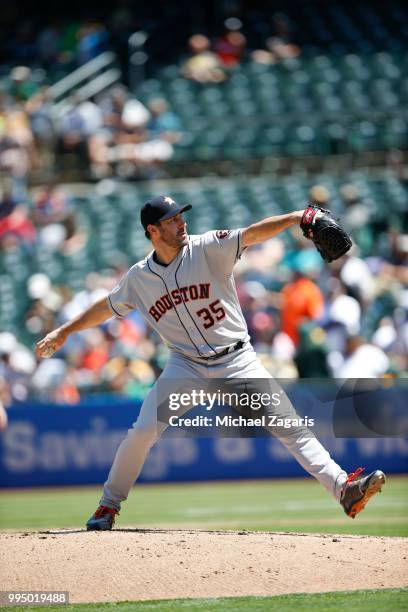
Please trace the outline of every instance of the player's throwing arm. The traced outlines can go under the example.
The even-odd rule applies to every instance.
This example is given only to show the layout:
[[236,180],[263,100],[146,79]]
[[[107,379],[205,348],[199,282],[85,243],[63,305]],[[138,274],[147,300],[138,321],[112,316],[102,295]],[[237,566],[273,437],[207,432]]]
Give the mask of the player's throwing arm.
[[36,344],[36,354],[38,358],[49,358],[62,347],[71,333],[77,332],[101,324],[113,315],[108,305],[107,298],[102,298],[78,316],[70,321],[49,333],[41,340]]

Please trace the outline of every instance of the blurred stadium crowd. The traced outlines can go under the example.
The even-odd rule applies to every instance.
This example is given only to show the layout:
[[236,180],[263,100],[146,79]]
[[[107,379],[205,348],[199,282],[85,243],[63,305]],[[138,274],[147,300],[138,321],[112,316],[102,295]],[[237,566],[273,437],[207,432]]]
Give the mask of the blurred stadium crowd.
[[[113,4],[108,2],[104,13],[92,1],[81,19],[55,14],[51,7],[41,15],[18,14],[18,3],[6,2],[6,9],[0,17],[4,24],[0,45],[0,170],[12,175],[17,188],[24,188],[27,172],[41,180],[57,173],[63,176],[72,170],[74,179],[99,179],[108,175],[150,179],[173,174],[165,162],[256,159],[371,152],[407,147],[408,129],[406,106],[408,99],[408,16],[402,2],[361,2],[353,6],[336,1],[247,2],[204,3],[201,9],[190,10],[181,3],[169,3],[157,20],[153,7],[135,7],[131,0]],[[94,89],[69,86],[70,77],[110,51],[121,71],[117,71],[116,87]],[[204,7],[218,9],[211,21]],[[89,78],[108,78],[97,70]]]
[[[237,267],[237,286],[253,343],[268,369],[277,377],[363,377],[406,376],[408,372],[408,175],[406,166],[408,77],[408,13],[400,1],[347,4],[340,2],[239,2],[205,3],[208,13],[169,3],[158,20],[153,6],[137,12],[131,0],[96,8],[91,2],[88,13],[69,19],[28,13],[22,20],[20,3],[6,2],[1,21],[6,27],[0,39],[0,278],[0,400],[5,406],[33,399],[74,404],[87,394],[111,392],[142,398],[162,368],[167,351],[137,313],[73,337],[55,358],[37,363],[32,351],[34,341],[111,289],[128,267],[149,250],[138,220],[138,208],[149,195],[165,193],[194,205],[188,220],[191,234],[226,226],[241,227],[264,217],[301,208],[310,200],[338,212],[355,239],[352,254],[327,267],[298,230],[247,252]],[[114,52],[123,77],[91,97],[73,87],[58,112],[54,84],[109,50]],[[252,159],[275,159],[294,158],[291,176],[264,173],[253,177],[245,163]],[[360,153],[382,152],[376,168],[339,174],[335,159],[346,153],[351,164]],[[248,177],[219,178],[207,162],[239,164]],[[333,155],[332,170],[308,175],[301,160]],[[133,66],[128,41],[138,30],[147,33],[136,53],[141,63]],[[194,164],[195,180],[175,179],[173,163]],[[89,183],[65,184],[73,177]]]

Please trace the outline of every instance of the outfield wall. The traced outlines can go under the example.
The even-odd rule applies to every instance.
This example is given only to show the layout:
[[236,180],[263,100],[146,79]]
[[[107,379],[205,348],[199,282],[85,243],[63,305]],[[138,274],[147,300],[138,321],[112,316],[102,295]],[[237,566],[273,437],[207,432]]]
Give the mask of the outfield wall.
[[[104,401],[71,406],[30,405],[9,409],[9,428],[0,435],[0,487],[21,487],[90,484],[100,484],[105,480],[118,445],[137,416],[141,404],[128,401],[113,401],[108,404]],[[168,437],[159,441],[149,454],[140,478],[141,482],[171,482],[249,478],[300,477],[306,474],[274,437],[246,438],[224,438]],[[340,439],[325,439],[324,443],[335,459],[349,472],[362,465],[368,470],[379,468],[390,474],[408,472],[408,440],[401,438],[382,438]]]

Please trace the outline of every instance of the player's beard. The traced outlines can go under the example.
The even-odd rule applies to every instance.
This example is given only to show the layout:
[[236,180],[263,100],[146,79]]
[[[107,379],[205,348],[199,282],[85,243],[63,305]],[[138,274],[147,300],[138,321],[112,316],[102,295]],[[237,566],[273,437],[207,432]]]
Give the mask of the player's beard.
[[179,242],[180,240],[180,245],[183,246],[187,245],[188,241],[188,235],[186,230],[182,235],[178,236]]
[[182,232],[178,233],[175,235],[169,235],[165,232],[162,232],[161,238],[166,245],[172,248],[179,249],[188,244],[188,235],[186,227]]

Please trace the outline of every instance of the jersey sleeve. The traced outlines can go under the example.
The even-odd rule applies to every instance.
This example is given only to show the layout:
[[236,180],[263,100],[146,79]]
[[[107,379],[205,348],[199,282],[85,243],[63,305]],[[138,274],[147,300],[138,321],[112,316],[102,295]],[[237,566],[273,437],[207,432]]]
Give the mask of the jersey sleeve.
[[108,295],[108,302],[111,310],[114,316],[121,318],[127,315],[131,311],[136,309],[136,295],[135,284],[133,278],[133,271],[131,268]]
[[241,229],[233,230],[216,230],[205,233],[202,237],[203,244],[208,264],[215,271],[226,275],[230,275],[235,264],[241,256],[244,249],[241,245],[242,243]]

